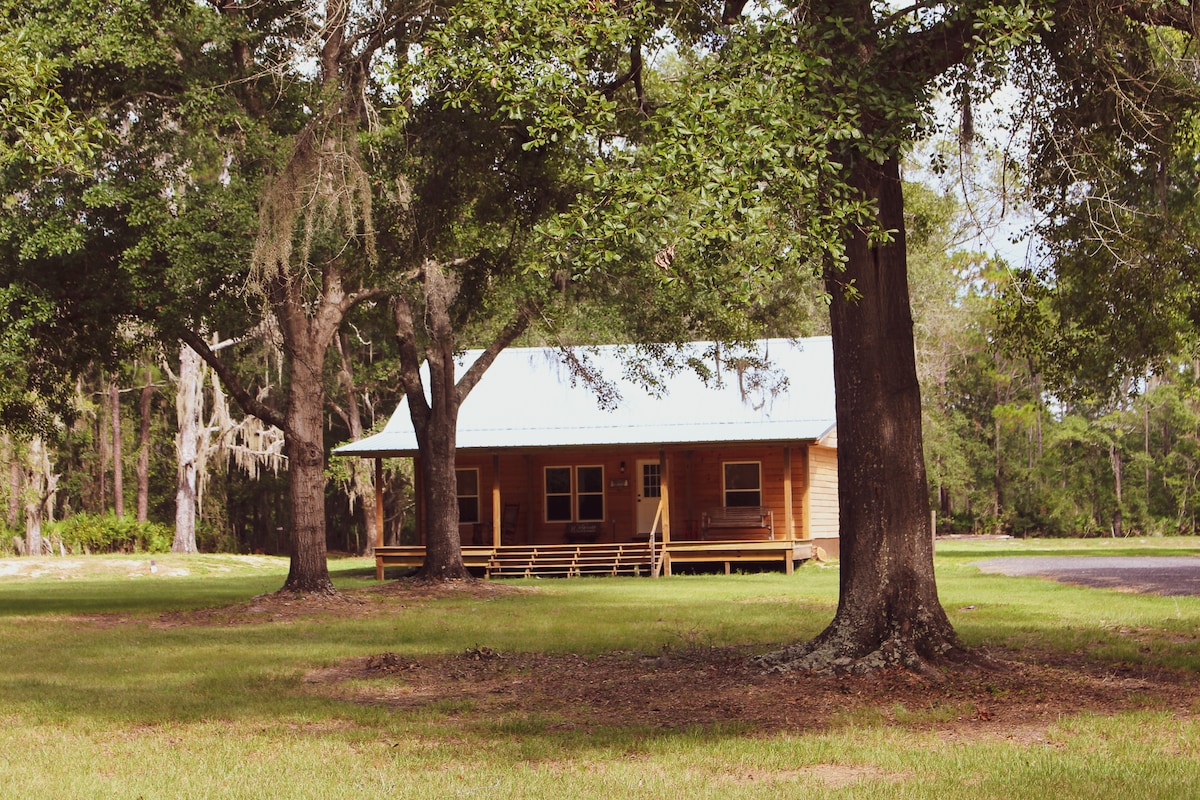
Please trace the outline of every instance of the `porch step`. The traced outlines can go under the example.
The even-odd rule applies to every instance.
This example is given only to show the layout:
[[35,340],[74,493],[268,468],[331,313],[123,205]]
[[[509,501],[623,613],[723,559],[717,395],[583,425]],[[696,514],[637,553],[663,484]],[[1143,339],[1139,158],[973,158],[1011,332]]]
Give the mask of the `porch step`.
[[647,543],[613,543],[607,544],[506,546],[499,549],[490,560],[487,570],[488,578],[514,577],[573,577],[587,575],[648,575],[651,570],[651,552]]

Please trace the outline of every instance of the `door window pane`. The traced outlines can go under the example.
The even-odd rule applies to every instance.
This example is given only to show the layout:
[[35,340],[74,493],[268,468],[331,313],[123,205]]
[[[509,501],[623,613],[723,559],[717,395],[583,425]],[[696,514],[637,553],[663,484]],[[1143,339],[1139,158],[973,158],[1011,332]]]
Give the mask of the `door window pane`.
[[645,463],[641,465],[642,471],[642,494],[644,498],[657,498],[661,497],[661,464],[657,463]]

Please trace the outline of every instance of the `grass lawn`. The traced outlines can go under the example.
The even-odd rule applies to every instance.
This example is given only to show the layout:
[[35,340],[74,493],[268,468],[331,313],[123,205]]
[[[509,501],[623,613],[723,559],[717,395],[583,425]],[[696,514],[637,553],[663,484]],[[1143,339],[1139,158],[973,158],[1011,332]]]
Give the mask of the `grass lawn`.
[[425,593],[374,585],[372,561],[353,559],[330,562],[336,582],[349,598],[315,607],[255,598],[282,585],[287,561],[268,557],[164,556],[136,556],[0,560],[0,798],[350,798],[940,798],[1183,798],[1200,796],[1200,599],[1145,596],[979,573],[972,561],[1006,555],[1200,554],[1198,539],[953,542],[938,543],[940,597],[964,640],[1006,662],[994,673],[950,675],[944,684],[891,675],[877,680],[760,675],[745,657],[815,634],[831,619],[837,600],[837,567],[805,566],[795,574],[516,581],[472,591]]

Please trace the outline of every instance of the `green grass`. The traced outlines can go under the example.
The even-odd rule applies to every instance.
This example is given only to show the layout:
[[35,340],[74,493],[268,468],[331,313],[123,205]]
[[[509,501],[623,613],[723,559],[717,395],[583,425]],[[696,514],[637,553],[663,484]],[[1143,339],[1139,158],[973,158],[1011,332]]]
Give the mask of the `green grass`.
[[[589,653],[727,644],[761,648],[814,635],[829,621],[836,605],[838,568],[807,566],[795,574],[517,582],[538,592],[428,601],[384,617],[228,626],[161,626],[161,613],[241,602],[281,586],[287,563],[280,559],[163,555],[151,574],[147,557],[93,557],[69,572],[22,578],[0,572],[0,797],[439,798],[925,798],[1185,798],[1200,785],[1200,729],[1193,715],[1178,717],[1154,709],[1108,716],[1079,714],[1016,737],[950,741],[935,731],[957,708],[906,709],[897,705],[851,715],[826,730],[764,736],[745,731],[735,720],[716,728],[666,731],[646,725],[578,732],[545,715],[484,719],[471,699],[446,699],[414,711],[336,700],[304,689],[303,674],[349,657],[389,651],[410,655],[451,654],[482,645],[499,650]],[[970,644],[1086,652],[1100,664],[1143,663],[1200,672],[1200,599],[1145,597],[979,573],[970,562],[999,555],[1198,552],[1200,540],[1145,540],[951,542],[938,545],[939,590],[957,629]],[[331,562],[336,584],[344,588],[370,585],[373,566],[364,559]],[[88,617],[119,614],[122,624],[99,624]]]
[[939,542],[937,549],[939,595],[958,631],[967,643],[1017,647],[1040,647],[1086,653],[1102,661],[1152,664],[1200,672],[1200,597],[1162,597],[1083,588],[1036,577],[1010,577],[981,573],[971,564],[985,559],[1017,556],[1152,555],[1200,555],[1200,537],[1173,538],[1064,540],[956,540]]

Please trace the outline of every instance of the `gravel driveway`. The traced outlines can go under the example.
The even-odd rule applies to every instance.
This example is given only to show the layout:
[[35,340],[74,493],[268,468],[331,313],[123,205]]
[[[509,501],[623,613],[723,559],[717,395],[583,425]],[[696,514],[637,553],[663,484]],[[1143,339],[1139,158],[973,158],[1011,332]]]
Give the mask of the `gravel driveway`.
[[1075,557],[1032,556],[997,558],[974,562],[983,572],[1017,576],[1036,576],[1050,578],[1061,582],[1097,588],[1107,588],[1138,593],[1150,593],[1171,596],[1200,596],[1200,556],[1083,556]]

